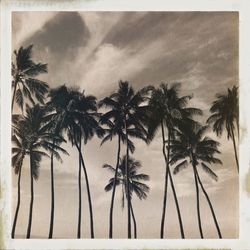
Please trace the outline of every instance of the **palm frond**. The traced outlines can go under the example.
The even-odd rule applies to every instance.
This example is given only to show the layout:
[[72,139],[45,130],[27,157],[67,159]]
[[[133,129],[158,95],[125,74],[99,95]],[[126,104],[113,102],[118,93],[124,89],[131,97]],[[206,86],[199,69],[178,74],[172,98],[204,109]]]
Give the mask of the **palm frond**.
[[185,160],[183,161],[176,166],[175,165],[174,169],[173,173],[175,174],[178,174],[181,170],[185,169],[188,165],[188,164],[187,160]]
[[115,172],[115,168],[108,164],[104,164],[103,167],[104,168],[105,168],[112,172]]
[[35,64],[28,68],[29,69],[24,70],[24,74],[25,74],[32,77],[36,76],[42,73],[47,73],[48,71],[48,69],[47,64],[37,63],[39,64]]
[[205,172],[213,179],[216,181],[218,181],[218,176],[214,173],[212,169],[207,166],[207,165],[202,162],[201,164],[202,168],[204,171]]
[[23,110],[24,100],[22,92],[20,89],[17,89],[15,99],[17,104],[21,109],[22,110]]
[[145,174],[133,174],[135,175],[131,176],[131,179],[134,180],[141,180],[148,181],[150,179],[149,175]]

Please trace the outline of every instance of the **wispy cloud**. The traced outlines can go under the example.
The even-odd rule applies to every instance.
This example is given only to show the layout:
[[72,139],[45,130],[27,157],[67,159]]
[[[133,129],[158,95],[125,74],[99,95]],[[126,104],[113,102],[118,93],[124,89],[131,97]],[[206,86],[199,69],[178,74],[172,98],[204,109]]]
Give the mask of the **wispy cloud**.
[[[48,63],[49,73],[41,76],[52,88],[64,83],[70,86],[75,86],[85,90],[87,94],[94,94],[99,98],[109,94],[117,88],[117,83],[119,79],[128,80],[137,89],[148,84],[157,85],[161,82],[182,82],[182,94],[195,94],[189,105],[206,110],[202,122],[206,120],[209,107],[216,94],[237,83],[238,77],[238,28],[237,17],[236,13],[180,12],[17,12],[13,12],[13,46],[16,48],[34,43],[34,59]],[[142,162],[142,172],[150,175],[149,185],[151,189],[147,201],[134,201],[134,208],[142,228],[148,228],[145,237],[158,237],[157,232],[162,207],[163,189],[166,168],[162,154],[162,141],[160,131],[150,145],[135,140],[136,150],[132,156]],[[235,170],[232,143],[228,141],[225,134],[218,139],[211,130],[208,135],[220,141],[221,158],[224,166],[211,166],[220,178],[217,183],[200,170],[200,174],[206,188],[212,200],[216,201],[217,210],[226,226],[233,228],[228,234],[235,235],[237,202],[237,192],[230,192],[230,188],[236,191],[238,183]],[[96,229],[98,237],[106,237],[108,212],[110,201],[110,193],[105,193],[103,189],[111,176],[101,165],[105,163],[115,165],[117,139],[100,147],[100,140],[95,138],[83,147],[84,158],[89,176],[93,201],[94,213],[100,224]],[[78,155],[77,150],[69,145],[62,145],[68,150],[70,156],[63,156],[63,164],[55,160],[55,175],[57,220],[66,224],[76,220],[77,216],[77,193]],[[193,225],[194,221],[185,205],[193,206],[195,202],[195,189],[192,168],[189,167],[177,175],[173,176],[181,206],[187,225]],[[49,159],[45,159],[41,166],[39,179],[35,185],[36,202],[37,206],[33,215],[43,219],[40,223],[49,223],[49,202],[50,192]],[[174,202],[169,202],[168,208],[169,228],[176,228]],[[120,208],[120,196],[117,192],[117,207],[116,213],[117,225],[123,225],[126,219]],[[72,233],[69,228],[61,228],[59,222],[56,227],[59,236],[70,237]],[[22,182],[23,192],[29,193],[29,174],[25,172]],[[226,202],[232,209],[224,216],[225,205],[222,200],[216,197],[221,197],[227,194]],[[121,235],[125,235],[125,229],[119,226],[117,232]],[[170,234],[174,237],[180,234],[174,229]],[[87,202],[83,215],[88,218]],[[193,228],[190,232],[190,237],[195,237],[196,233]],[[151,228],[148,227],[145,217],[150,218]],[[28,208],[24,207],[20,214],[25,215]],[[24,171],[28,170],[29,164],[25,161]],[[42,234],[37,226],[33,231]],[[70,215],[65,218],[65,211]],[[170,200],[172,195],[169,187]],[[83,177],[83,191],[85,182]],[[151,211],[158,211],[157,215]],[[15,194],[17,189],[12,189]]]

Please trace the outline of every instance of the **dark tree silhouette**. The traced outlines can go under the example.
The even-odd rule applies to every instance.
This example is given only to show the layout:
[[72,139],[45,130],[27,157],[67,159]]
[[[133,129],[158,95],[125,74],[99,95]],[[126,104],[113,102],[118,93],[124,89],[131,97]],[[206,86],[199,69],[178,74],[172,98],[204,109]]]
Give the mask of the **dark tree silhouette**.
[[29,214],[29,218],[26,238],[30,238],[31,233],[32,219],[33,210],[34,194],[34,186],[33,179],[37,180],[39,175],[39,169],[41,160],[43,156],[48,156],[47,151],[54,153],[55,157],[60,158],[58,151],[67,152],[59,146],[53,146],[52,141],[54,140],[57,144],[63,139],[49,132],[49,119],[46,115],[46,110],[37,104],[33,107],[26,106],[26,116],[21,116],[17,119],[13,120],[13,141],[15,145],[12,150],[14,154],[12,158],[13,165],[15,168],[15,172],[19,173],[18,182],[18,202],[15,216],[12,231],[12,237],[14,238],[16,223],[18,214],[18,210],[20,205],[20,183],[22,163],[25,155],[29,155],[30,159],[30,185],[31,196]]
[[226,129],[227,133],[227,138],[230,139],[231,137],[233,144],[234,150],[236,163],[237,167],[237,171],[239,172],[239,165],[236,146],[234,130],[235,130],[235,124],[237,127],[238,136],[239,134],[239,109],[238,92],[238,88],[234,85],[231,90],[229,87],[226,94],[217,94],[216,96],[217,98],[213,103],[210,109],[210,111],[212,114],[207,121],[209,124],[213,124],[213,131],[216,132],[217,136],[221,135],[224,129]]
[[[114,117],[114,119],[110,120],[111,119],[106,120],[105,114],[103,114],[100,120],[100,121],[102,125],[106,125],[105,133],[106,135],[103,139],[101,145],[105,142],[112,139],[114,136],[118,135],[118,146],[117,153],[116,166],[116,170],[114,173],[114,181],[116,180],[117,176],[121,147],[121,142],[126,144],[126,137],[124,133],[124,129],[123,122],[119,123],[119,119],[118,117]],[[111,202],[109,218],[109,238],[113,238],[113,210],[116,187],[114,184],[112,191]],[[130,137],[135,137],[137,138],[141,136],[140,130],[134,129],[132,133],[129,132],[132,130],[128,130],[127,132]],[[133,142],[129,139],[128,138],[129,151],[133,153],[135,149]]]
[[14,50],[15,60],[12,64],[12,85],[13,89],[12,104],[11,108],[13,113],[14,100],[23,112],[24,102],[25,104],[25,98],[34,105],[36,100],[42,104],[44,103],[45,95],[48,91],[48,85],[44,82],[35,78],[42,73],[47,73],[47,64],[35,63],[32,59],[32,51],[33,45],[31,45],[26,48],[20,47],[18,51]]
[[15,239],[15,232],[18,215],[20,206],[21,198],[21,179],[22,169],[23,159],[25,158],[26,152],[28,148],[27,141],[21,139],[24,137],[24,131],[19,131],[18,126],[17,128],[18,121],[20,117],[19,115],[14,115],[16,116],[12,116],[13,125],[12,142],[13,146],[12,147],[12,166],[14,169],[15,174],[18,174],[18,182],[17,186],[18,190],[17,195],[17,204],[13,223],[12,228],[11,237]]
[[185,168],[190,164],[192,165],[196,189],[197,211],[199,229],[201,238],[203,238],[202,224],[200,215],[199,192],[199,184],[206,198],[212,214],[219,238],[222,238],[222,235],[219,226],[212,204],[206,191],[199,176],[198,169],[197,167],[199,166],[211,177],[217,181],[218,177],[208,165],[211,164],[223,164],[219,159],[215,157],[215,154],[220,152],[218,149],[219,143],[216,141],[204,135],[207,131],[208,127],[196,125],[196,126],[190,125],[192,126],[186,126],[186,128],[183,127],[181,132],[179,131],[175,131],[175,138],[171,142],[171,148],[170,163],[173,164],[179,163],[174,167],[174,174],[176,174],[180,171]]
[[[161,222],[160,235],[161,238],[164,238],[164,229],[166,209],[167,200],[168,178],[169,176],[172,191],[173,193],[178,216],[181,235],[182,238],[185,238],[181,214],[176,193],[171,173],[169,169],[170,139],[171,140],[173,129],[187,122],[193,122],[191,118],[196,114],[202,114],[201,110],[194,108],[186,107],[188,102],[191,98],[191,96],[187,96],[179,97],[180,84],[174,84],[171,86],[167,84],[162,83],[159,88],[155,88],[152,92],[152,95],[149,102],[148,121],[148,132],[149,140],[153,140],[159,128],[161,129],[162,139],[162,150],[165,161],[166,167],[164,187],[164,191],[163,206]],[[166,136],[165,128],[167,128],[167,134]]]
[[126,177],[126,163],[127,159],[124,155],[122,159],[121,159],[117,169],[112,167],[112,166],[107,164],[103,165],[103,168],[107,168],[109,170],[113,173],[117,172],[117,176],[110,179],[109,182],[105,187],[105,191],[109,191],[113,190],[114,185],[117,186],[122,185],[122,209],[124,206],[124,197],[126,197],[127,202],[128,200],[127,193],[125,192],[128,180],[130,184],[130,190],[131,208],[130,206],[133,221],[134,225],[134,238],[137,238],[137,228],[136,221],[132,205],[132,196],[134,192],[140,200],[148,198],[147,197],[147,193],[149,192],[149,187],[145,184],[140,181],[145,181],[149,180],[149,176],[145,174],[139,174],[137,173],[139,168],[141,167],[141,162],[137,161],[130,157],[128,163],[129,169],[128,174],[129,172],[128,179]]
[[[106,130],[107,134],[104,138],[102,143],[107,141],[112,140],[113,136],[118,135],[118,148],[116,166],[116,170],[114,174],[114,182],[116,180],[119,162],[120,152],[120,145],[121,141],[126,142],[126,156],[128,161],[129,155],[129,151],[133,152],[135,148],[132,142],[129,137],[141,139],[147,142],[146,135],[147,132],[143,125],[145,121],[145,112],[148,107],[143,104],[146,100],[146,97],[151,87],[146,87],[135,93],[135,92],[128,82],[119,81],[119,89],[108,97],[107,97],[100,101],[99,106],[109,108],[109,111],[102,115],[100,122],[108,127]],[[112,192],[111,202],[109,218],[109,238],[113,238],[113,209],[115,193],[116,186],[114,184]],[[130,198],[128,195],[128,238],[131,238],[131,211]],[[129,193],[130,188],[128,183],[126,187],[126,192]],[[128,172],[128,166],[127,169]]]
[[[92,205],[91,196],[88,177],[86,168],[82,152],[81,139],[86,144],[95,134],[99,137],[102,137],[104,133],[103,129],[98,125],[99,114],[97,113],[96,100],[95,96],[85,96],[84,91],[82,94],[76,90],[68,88],[64,85],[50,91],[50,96],[52,102],[55,110],[55,120],[60,122],[58,125],[61,129],[67,133],[68,137],[72,144],[77,148],[79,155],[79,167],[82,165],[83,170],[85,178],[88,198],[90,217],[90,230],[91,238],[94,238],[94,226]],[[81,213],[79,212],[78,217],[77,237],[80,238],[81,220]],[[79,176],[78,181],[79,189],[81,186],[81,177]],[[81,199],[79,199],[79,209],[77,210],[81,212]],[[81,194],[81,190],[79,190],[79,198]],[[79,175],[81,174],[81,171],[79,171]]]

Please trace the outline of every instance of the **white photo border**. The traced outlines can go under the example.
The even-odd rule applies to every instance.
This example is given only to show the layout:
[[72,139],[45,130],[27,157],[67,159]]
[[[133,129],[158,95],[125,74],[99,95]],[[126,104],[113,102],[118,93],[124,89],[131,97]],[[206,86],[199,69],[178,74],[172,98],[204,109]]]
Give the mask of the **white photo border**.
[[[245,190],[250,190],[250,170],[249,166],[250,144],[250,138],[249,134],[250,122],[249,110],[250,104],[250,37],[249,33],[250,27],[250,0],[244,0],[161,0],[64,0],[52,1],[44,0],[1,0],[1,87],[0,91],[1,99],[1,127],[0,131],[1,135],[1,160],[0,164],[1,184],[0,210],[3,218],[1,227],[3,240],[0,240],[0,249],[71,249],[178,249],[198,249],[203,248],[216,249],[220,248],[233,249],[250,249],[250,241],[249,237],[250,223],[250,194]],[[10,238],[11,224],[11,167],[11,129],[11,105],[10,103],[11,97],[11,15],[12,11],[234,11],[239,12],[240,37],[239,46],[239,78],[240,100],[240,138],[239,153],[240,167],[240,202],[239,206],[240,210],[239,215],[240,224],[239,231],[239,239],[223,239],[219,240],[215,239],[187,239],[183,240],[177,239],[154,239],[120,240],[114,239],[110,240],[106,239],[83,239],[79,240],[73,239],[57,239],[53,240],[41,239],[19,240]]]

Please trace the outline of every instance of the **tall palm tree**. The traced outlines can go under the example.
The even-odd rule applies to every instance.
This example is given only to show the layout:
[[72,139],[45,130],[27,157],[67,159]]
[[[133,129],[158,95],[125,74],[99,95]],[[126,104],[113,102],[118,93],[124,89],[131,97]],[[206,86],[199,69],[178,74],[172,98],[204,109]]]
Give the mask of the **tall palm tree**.
[[234,86],[232,88],[228,88],[227,93],[228,94],[217,94],[216,97],[217,98],[213,103],[209,111],[213,114],[208,118],[207,122],[210,124],[213,124],[213,131],[216,132],[217,136],[221,136],[222,133],[225,128],[227,132],[227,136],[228,140],[232,139],[234,150],[236,163],[237,167],[237,171],[239,172],[239,165],[236,146],[234,130],[235,130],[235,124],[237,127],[237,131],[239,136],[239,110],[238,91],[238,87]]
[[[97,112],[96,98],[93,96],[85,96],[83,92],[79,97],[79,99],[74,99],[71,108],[75,112],[81,112],[80,117],[76,116],[77,121],[78,120],[77,124],[73,125],[71,128],[71,140],[78,150],[79,154],[79,177],[81,173],[80,169],[82,164],[85,177],[87,189],[89,204],[90,216],[92,221],[91,226],[91,237],[94,238],[93,218],[92,211],[92,206],[88,179],[87,172],[83,157],[82,150],[82,145],[81,140],[85,144],[96,134],[100,139],[104,134],[104,132],[98,123],[99,115]],[[78,238],[80,238],[81,222],[81,204],[79,199],[79,210],[78,231]],[[79,190],[81,187],[80,176],[79,178]],[[81,194],[79,191],[79,198]]]
[[[147,132],[143,125],[145,121],[145,111],[147,107],[144,103],[146,100],[146,96],[151,87],[147,87],[142,89],[137,92],[130,86],[128,82],[119,81],[119,89],[108,97],[106,97],[99,102],[99,107],[105,107],[110,109],[106,113],[101,116],[100,123],[107,126],[106,132],[107,134],[104,138],[102,143],[112,139],[114,136],[118,135],[118,148],[116,164],[116,170],[114,174],[114,184],[117,177],[119,161],[120,155],[121,141],[125,142],[126,146],[126,151],[127,163],[129,156],[129,151],[134,152],[134,146],[132,142],[129,137],[142,139],[147,142],[146,134]],[[113,209],[116,186],[113,185],[110,210],[109,217],[109,238],[113,238]],[[128,196],[128,238],[131,238],[131,218],[130,214],[131,212],[130,197]],[[128,195],[130,188],[129,181],[126,190]],[[126,167],[127,171],[128,173],[128,167]]]
[[[118,146],[117,153],[116,166],[116,170],[114,173],[114,180],[116,180],[118,171],[118,167],[119,163],[121,148],[121,142],[126,143],[126,135],[125,137],[123,122],[119,122],[119,119],[114,119],[115,123],[111,120],[108,118],[106,121],[106,114],[103,114],[100,119],[101,124],[106,126],[105,130],[104,128],[105,134],[106,134],[101,143],[101,145],[107,141],[112,139],[113,137],[117,135],[118,137]],[[114,184],[112,191],[111,202],[109,218],[109,238],[113,238],[113,210],[116,187]],[[133,153],[135,149],[134,143],[128,138],[128,144],[130,152]],[[130,130],[127,131],[130,137],[135,137],[134,134],[138,135],[136,137],[140,136],[140,131],[136,130],[133,132],[137,132],[132,134],[131,135]]]
[[24,97],[26,97],[30,103],[35,104],[35,100],[43,104],[44,103],[45,95],[48,91],[48,85],[44,82],[35,78],[42,73],[47,73],[47,64],[35,63],[32,59],[32,51],[33,45],[31,45],[26,48],[20,47],[18,51],[14,51],[15,60],[12,63],[12,85],[13,89],[12,104],[12,113],[13,111],[14,103],[15,99],[17,104],[23,112],[24,103],[25,103]]
[[90,228],[91,238],[94,238],[94,227],[92,205],[91,196],[88,177],[86,168],[82,152],[81,140],[82,142],[82,139],[85,145],[95,134],[99,137],[102,137],[104,132],[98,123],[99,115],[97,112],[96,99],[94,96],[87,96],[83,93],[81,93],[76,90],[68,88],[64,85],[50,91],[50,101],[53,105],[54,109],[54,118],[56,121],[60,121],[58,125],[62,130],[67,132],[68,137],[72,144],[77,148],[79,155],[79,176],[78,180],[79,188],[79,205],[77,237],[80,238],[81,222],[81,189],[81,171],[80,169],[82,165],[86,183],[89,207],[90,217]]
[[128,180],[130,184],[130,194],[129,194],[131,201],[131,207],[130,207],[134,225],[134,238],[137,238],[137,226],[135,217],[132,204],[132,196],[134,192],[140,200],[148,198],[147,197],[147,193],[149,192],[149,187],[141,181],[145,181],[149,180],[149,176],[145,174],[139,174],[137,173],[139,168],[141,167],[141,162],[137,161],[130,157],[128,162],[129,170],[128,174],[129,172],[128,178],[126,178],[126,160],[127,162],[126,156],[123,156],[118,166],[118,170],[117,170],[113,167],[112,166],[107,164],[103,165],[103,168],[107,168],[109,170],[113,173],[117,172],[117,176],[110,179],[108,184],[105,187],[105,191],[110,191],[113,189],[114,185],[117,186],[122,185],[122,209],[124,206],[124,198],[125,196],[127,201],[128,200],[127,193],[125,192]]
[[[65,86],[54,89],[51,89],[48,95],[50,99],[46,104],[46,106],[47,110],[51,112],[52,121],[54,125],[52,129],[54,134],[62,134],[64,128],[62,127],[62,123],[66,117],[66,113],[65,110],[69,102],[69,100],[68,100],[64,102],[64,98],[68,95],[68,91],[66,87]],[[51,169],[50,167],[51,173],[51,204],[50,219],[49,234],[48,239],[53,238],[54,218],[55,201],[54,186],[54,156],[52,151],[50,158],[51,162]]]
[[31,195],[29,215],[29,219],[26,238],[30,238],[31,233],[32,219],[33,210],[34,194],[34,186],[33,179],[37,180],[39,175],[39,169],[41,160],[43,156],[49,156],[45,151],[53,152],[55,156],[59,159],[61,159],[58,151],[67,152],[59,146],[54,146],[52,149],[52,140],[56,141],[56,145],[63,139],[61,137],[55,136],[49,132],[48,128],[49,128],[48,120],[46,117],[46,112],[44,108],[37,104],[33,107],[26,106],[26,116],[20,116],[13,125],[13,141],[17,147],[13,147],[12,151],[14,154],[12,158],[13,165],[15,168],[15,172],[19,174],[18,181],[18,201],[12,231],[12,237],[14,238],[16,224],[20,202],[20,187],[21,171],[23,160],[25,155],[29,155],[30,159],[30,185]]
[[221,160],[215,157],[215,154],[219,154],[220,152],[218,149],[219,143],[216,141],[204,135],[207,131],[208,127],[206,126],[190,126],[182,127],[182,131],[175,131],[175,139],[172,140],[171,147],[170,163],[173,164],[178,163],[174,168],[174,174],[176,174],[180,171],[185,168],[190,164],[192,165],[195,183],[196,191],[197,212],[198,220],[198,224],[201,238],[203,238],[202,224],[200,214],[199,191],[199,184],[203,192],[210,208],[217,231],[219,238],[222,238],[222,235],[219,226],[212,204],[206,191],[200,178],[198,171],[198,167],[200,167],[212,178],[217,181],[218,177],[214,172],[208,165],[213,164],[222,164]]
[[[164,229],[167,199],[168,179],[169,176],[172,191],[173,193],[178,216],[179,223],[181,235],[182,238],[185,238],[181,214],[176,193],[171,173],[169,169],[169,165],[170,143],[174,129],[187,122],[193,122],[191,118],[196,114],[200,115],[202,114],[201,110],[195,108],[187,107],[188,102],[191,98],[191,96],[187,96],[179,97],[180,84],[173,84],[172,86],[164,83],[162,83],[159,88],[155,88],[152,93],[149,103],[148,120],[148,135],[150,140],[153,140],[159,128],[161,129],[162,141],[162,151],[164,156],[166,167],[164,189],[163,208],[162,213],[160,233],[160,237],[164,239]],[[167,128],[167,136],[165,131]]]
[[12,147],[12,167],[14,168],[14,172],[18,175],[18,181],[17,185],[18,189],[17,196],[17,204],[13,223],[12,228],[11,237],[15,239],[15,232],[18,215],[20,206],[21,198],[21,177],[23,161],[25,157],[28,146],[26,140],[23,140],[24,136],[23,137],[24,133],[23,131],[18,133],[18,129],[14,129],[17,124],[20,117],[20,115],[13,115],[12,118],[13,125],[12,142],[13,146]]
[[[61,118],[57,112],[56,113],[53,101],[54,100],[49,100],[46,104],[45,108],[49,114],[48,117],[50,117],[50,124],[51,124],[50,128],[50,132],[56,136],[60,136],[63,140],[60,142],[66,142],[63,138],[62,134],[63,130],[61,126]],[[50,167],[51,187],[51,204],[50,219],[49,234],[48,238],[50,239],[53,238],[54,219],[55,201],[54,182],[54,154],[53,149],[50,155]],[[55,141],[52,141],[52,149],[56,143]],[[50,96],[50,91],[49,94]]]

